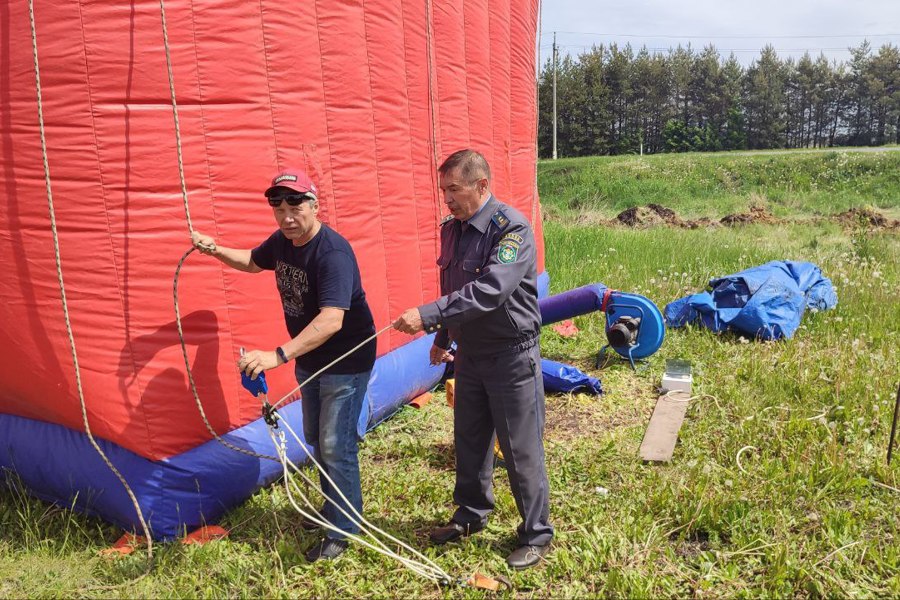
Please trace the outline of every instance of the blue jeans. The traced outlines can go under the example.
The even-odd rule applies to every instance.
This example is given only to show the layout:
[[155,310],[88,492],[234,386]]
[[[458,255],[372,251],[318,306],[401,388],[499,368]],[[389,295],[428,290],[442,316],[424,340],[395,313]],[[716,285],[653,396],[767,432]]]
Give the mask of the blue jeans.
[[[362,515],[362,498],[359,468],[357,426],[371,371],[351,374],[323,374],[302,388],[303,431],[306,442],[314,447],[316,459],[341,492],[358,512]],[[323,517],[342,532],[354,534],[359,533],[359,528],[332,503],[326,500]],[[351,515],[355,516],[353,511],[320,472],[321,488],[325,495]],[[313,373],[297,368],[295,372],[298,383],[302,383]],[[329,530],[327,537],[337,539],[344,538],[341,534]]]

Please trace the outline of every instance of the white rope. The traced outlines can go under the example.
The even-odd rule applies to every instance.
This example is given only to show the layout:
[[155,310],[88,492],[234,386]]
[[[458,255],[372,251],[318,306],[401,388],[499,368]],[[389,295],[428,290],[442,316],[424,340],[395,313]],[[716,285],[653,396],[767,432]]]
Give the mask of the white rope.
[[[436,90],[434,58],[433,11],[432,0],[425,0],[426,50],[426,61],[427,85],[429,100],[428,104],[430,120],[432,157],[433,163],[431,171],[434,199],[436,221],[441,221],[444,217],[444,204],[441,200],[437,171],[440,164],[441,149],[438,135]],[[436,235],[434,239],[436,255],[440,253],[440,235]]]
[[302,388],[327,370],[355,352],[388,330],[393,328],[393,323],[391,323],[364,340],[347,352],[334,360],[317,371],[273,404],[271,408],[277,408],[279,405],[292,396]]
[[375,526],[368,521],[356,510],[323,468],[301,443],[298,436],[286,422],[285,426],[297,443],[303,446],[304,450],[311,461],[323,474],[330,485],[336,490],[343,501],[351,508],[354,516],[347,514],[345,510],[329,498],[333,505],[340,509],[344,515],[353,520],[363,528],[373,531],[379,534],[422,559],[428,565],[437,572],[448,579],[450,577],[442,569],[427,557],[404,542],[391,535]]
[[896,492],[900,493],[900,489],[885,484],[875,480],[874,478],[869,478],[869,482],[874,485],[878,487]]
[[[279,461],[278,457],[259,453],[243,448],[231,443],[218,434],[208,418],[202,404],[193,376],[184,336],[178,293],[178,286],[181,269],[186,259],[196,248],[192,247],[184,253],[178,264],[173,280],[173,293],[176,327],[191,391],[202,420],[208,432],[219,442],[230,449],[252,457],[275,461]],[[272,405],[273,410],[325,371],[352,354],[360,348],[392,327],[392,325],[388,325],[327,365],[313,374]]]
[[[439,143],[437,132],[436,109],[437,105],[436,98],[436,86],[434,80],[434,75],[435,71],[434,64],[433,20],[434,16],[432,4],[432,0],[425,0],[426,42],[426,66],[428,83],[429,109],[431,120],[431,135],[434,169],[436,170],[439,165],[440,154]],[[438,211],[440,215],[440,203],[438,200]]]
[[[178,285],[180,277],[180,272],[186,259],[196,249],[192,247],[184,253],[178,264],[173,280],[173,296],[176,326],[185,366],[191,391],[196,405],[207,430],[217,441],[230,449],[255,458],[275,461],[279,461],[278,457],[260,453],[240,447],[231,443],[218,434],[208,418],[202,404],[193,376],[184,336],[178,293]],[[392,325],[388,325],[327,365],[313,374],[271,406],[274,409],[324,372],[362,347],[392,327]]]
[[[425,555],[366,520],[350,502],[286,421],[279,421],[302,448],[309,459],[353,513],[348,512],[343,506],[324,494],[318,486],[293,463],[287,458],[283,433],[281,433],[282,440],[280,444],[276,442],[271,425],[270,434],[281,458],[285,475],[285,485],[289,500],[302,516],[326,529],[343,535],[381,554],[398,561],[412,571],[426,578],[439,582],[450,582],[453,578]],[[318,518],[304,511],[294,501],[290,491],[291,479],[288,475],[289,464],[308,483],[321,493],[324,498],[377,544],[377,547],[360,536],[344,532],[321,518],[320,514],[313,508]],[[409,552],[420,560],[412,559],[391,550],[379,535]],[[308,506],[313,506],[297,486],[297,490]]]
[[754,446],[747,445],[741,448],[737,453],[735,459],[738,468],[741,472],[746,474],[747,472],[743,467],[740,461],[740,458],[743,453],[749,450],[759,450]]
[[134,493],[124,477],[113,464],[98,444],[91,431],[87,412],[75,342],[68,307],[61,262],[60,248],[54,208],[50,173],[42,106],[42,97],[33,0],[28,0],[35,76],[40,137],[51,228],[53,238],[55,262],[67,335],[75,373],[76,385],[85,432],[91,444],[106,464],[122,484],[133,505],[148,545],[147,550],[149,560],[153,557],[152,539],[149,528],[145,520],[139,503]]
[[[771,410],[778,410],[788,412],[794,411],[795,409],[791,407],[778,405],[780,406],[769,406],[762,409],[758,414],[762,414]],[[819,409],[820,412],[812,416],[803,418],[802,420],[813,421],[824,418],[828,414],[828,409],[822,408],[824,409]],[[743,420],[746,421],[750,421],[755,419],[757,415],[750,415]],[[777,422],[790,422],[788,421],[780,420]]]
[[[277,457],[258,453],[238,446],[227,441],[218,434],[210,422],[202,405],[192,372],[183,332],[178,296],[178,283],[181,269],[186,259],[196,249],[192,246],[182,257],[178,264],[173,281],[173,295],[177,330],[190,386],[198,410],[208,432],[219,442],[226,447],[240,453],[256,458],[277,461]],[[167,31],[167,24],[165,12],[164,0],[160,0],[161,21],[170,95],[173,113],[176,142],[177,158],[183,205],[190,236],[193,232],[183,162],[183,154],[171,56]]]
[[667,390],[666,393],[659,397],[660,400],[664,399],[673,402],[680,402],[689,403],[696,400],[707,399],[712,399],[719,410],[723,410],[716,396],[707,393],[690,396],[685,392],[674,390]]
[[[360,525],[361,532],[371,538],[371,542],[358,535],[345,532],[337,528],[330,523],[313,507],[311,502],[302,492],[291,476],[289,466],[309,484],[315,486],[309,477],[305,475],[299,467],[285,457],[283,464],[283,477],[288,500],[299,514],[324,529],[338,533],[353,541],[389,558],[396,560],[413,572],[427,579],[437,582],[445,581],[440,572],[429,567],[429,566],[394,552],[379,538]],[[311,510],[311,514],[301,508],[293,498],[292,486]],[[345,510],[326,497],[334,505],[344,513],[350,521],[356,522]],[[282,432],[280,439],[284,440]]]

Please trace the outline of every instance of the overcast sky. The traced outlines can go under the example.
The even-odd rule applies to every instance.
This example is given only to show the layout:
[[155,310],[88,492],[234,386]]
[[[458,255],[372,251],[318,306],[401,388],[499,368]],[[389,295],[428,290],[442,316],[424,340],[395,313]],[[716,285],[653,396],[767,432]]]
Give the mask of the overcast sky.
[[807,49],[814,58],[821,52],[830,60],[847,61],[851,56],[846,49],[868,39],[875,49],[886,43],[900,45],[900,0],[755,0],[751,2],[728,0],[542,0],[541,64],[550,58],[554,30],[561,53],[577,55],[590,49],[592,44],[630,43],[636,51],[642,46],[663,51],[670,47],[690,44],[698,50],[711,43],[726,57],[733,50],[738,61],[746,65],[756,58],[764,44],[771,43],[782,57],[794,56],[799,58]]

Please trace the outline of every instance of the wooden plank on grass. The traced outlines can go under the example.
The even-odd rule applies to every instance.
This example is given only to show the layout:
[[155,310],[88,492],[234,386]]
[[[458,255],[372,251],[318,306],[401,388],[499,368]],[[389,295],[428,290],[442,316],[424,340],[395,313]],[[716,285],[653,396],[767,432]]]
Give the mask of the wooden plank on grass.
[[672,391],[659,397],[647,428],[639,452],[642,460],[657,462],[667,462],[671,460],[677,440],[679,431],[684,419],[690,398],[687,393],[679,391]]

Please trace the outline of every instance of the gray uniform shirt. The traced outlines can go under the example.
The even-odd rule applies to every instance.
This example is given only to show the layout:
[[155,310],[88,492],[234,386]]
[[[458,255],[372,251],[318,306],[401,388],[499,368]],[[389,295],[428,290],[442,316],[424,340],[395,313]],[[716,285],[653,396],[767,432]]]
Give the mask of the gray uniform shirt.
[[534,344],[540,331],[541,321],[537,298],[536,250],[533,233],[529,223],[519,211],[498,201],[492,194],[478,213],[465,223],[455,219],[446,220],[441,227],[441,251],[437,263],[440,268],[441,298],[419,308],[426,332],[436,332],[435,345],[448,349],[452,340],[471,356],[489,355],[518,347],[527,347]]

